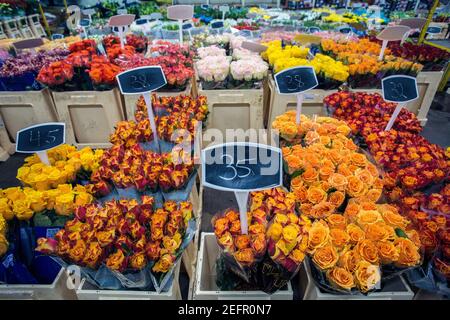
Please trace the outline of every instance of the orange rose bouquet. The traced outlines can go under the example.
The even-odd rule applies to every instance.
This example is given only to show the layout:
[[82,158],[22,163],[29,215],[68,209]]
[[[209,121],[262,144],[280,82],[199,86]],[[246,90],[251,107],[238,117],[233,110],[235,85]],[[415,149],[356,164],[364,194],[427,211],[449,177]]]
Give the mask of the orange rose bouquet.
[[[97,203],[78,207],[75,212],[75,218],[67,222],[62,230],[58,231],[53,238],[39,238],[37,251],[55,256],[58,262],[62,265],[75,264],[81,267],[82,275],[91,283],[101,288],[114,289],[136,288],[144,290],[152,286],[152,276],[159,284],[173,267],[192,238],[195,230],[195,223],[193,216],[192,204],[188,202],[177,203],[172,201],[165,202],[162,208],[156,209],[154,197],[142,196],[140,203],[135,199],[131,200],[109,201],[101,205]],[[136,281],[136,274],[141,279],[145,278],[145,281]],[[126,284],[122,279],[127,278]]]

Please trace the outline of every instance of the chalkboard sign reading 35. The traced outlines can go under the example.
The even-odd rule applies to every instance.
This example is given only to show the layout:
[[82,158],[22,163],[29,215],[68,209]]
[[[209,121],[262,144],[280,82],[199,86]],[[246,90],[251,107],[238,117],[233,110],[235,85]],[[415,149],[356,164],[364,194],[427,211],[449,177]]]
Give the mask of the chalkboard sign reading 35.
[[32,153],[44,151],[51,149],[57,146],[65,143],[65,123],[45,123],[41,124],[32,126],[23,129],[17,132],[16,143],[16,151],[24,153]]
[[238,142],[236,143],[228,143],[206,148],[202,152],[203,185],[216,189],[226,191],[252,191],[268,189],[279,186],[282,182],[281,168],[281,163],[282,157],[280,149],[266,145],[251,143]]

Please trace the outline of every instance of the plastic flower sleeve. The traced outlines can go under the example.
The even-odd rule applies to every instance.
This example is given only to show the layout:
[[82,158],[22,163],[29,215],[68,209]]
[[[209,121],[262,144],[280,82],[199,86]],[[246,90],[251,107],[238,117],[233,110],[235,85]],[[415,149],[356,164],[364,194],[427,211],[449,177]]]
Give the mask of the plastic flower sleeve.
[[238,212],[232,209],[228,209],[223,212],[217,214],[213,217],[212,222],[215,234],[219,245],[223,250],[224,261],[228,268],[248,283],[252,282],[256,284],[254,277],[257,271],[256,266],[264,257],[266,250],[266,240],[265,231],[267,223],[266,217],[266,213],[262,210],[258,212],[248,213],[249,227],[249,234],[245,235],[241,234],[241,226]]

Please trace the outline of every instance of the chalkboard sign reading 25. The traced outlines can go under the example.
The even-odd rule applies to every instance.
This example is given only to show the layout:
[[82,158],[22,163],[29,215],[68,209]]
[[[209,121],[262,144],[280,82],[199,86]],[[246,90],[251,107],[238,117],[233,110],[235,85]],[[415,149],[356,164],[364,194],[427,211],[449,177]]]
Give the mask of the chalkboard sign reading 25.
[[282,168],[281,164],[282,158],[281,151],[279,148],[253,143],[238,142],[234,143],[229,143],[208,147],[202,151],[203,185],[225,191],[254,191],[267,189],[281,185],[282,181]]
[[16,145],[16,151],[24,153],[32,153],[49,150],[57,146],[65,143],[65,123],[46,123],[32,126],[23,129],[17,132]]

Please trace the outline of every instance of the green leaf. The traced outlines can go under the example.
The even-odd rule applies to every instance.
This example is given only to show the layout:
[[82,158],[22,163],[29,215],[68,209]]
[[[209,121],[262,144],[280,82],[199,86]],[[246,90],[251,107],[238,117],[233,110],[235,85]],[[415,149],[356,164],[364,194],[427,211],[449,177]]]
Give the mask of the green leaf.
[[401,228],[396,228],[395,231],[397,236],[399,237],[408,238],[408,237],[404,231],[405,230],[399,229]]
[[297,177],[298,176],[302,175],[305,171],[304,169],[301,169],[296,171],[291,175],[291,179],[293,179]]

